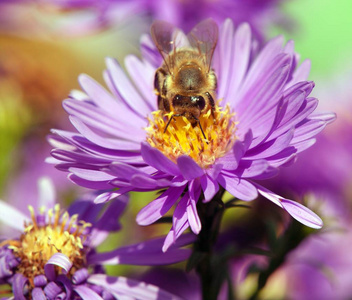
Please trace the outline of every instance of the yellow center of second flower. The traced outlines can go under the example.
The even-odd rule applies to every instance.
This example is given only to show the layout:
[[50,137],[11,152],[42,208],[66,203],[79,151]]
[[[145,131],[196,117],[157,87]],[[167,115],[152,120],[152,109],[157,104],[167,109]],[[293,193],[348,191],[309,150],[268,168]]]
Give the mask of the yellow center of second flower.
[[[77,225],[77,215],[73,215],[71,219],[66,211],[60,219],[60,206],[56,205],[53,212],[52,209],[48,211],[49,221],[46,225],[42,226],[38,224],[32,207],[28,207],[31,213],[32,221],[30,224],[25,224],[25,229],[19,240],[9,240],[5,241],[0,245],[9,245],[8,248],[12,250],[15,256],[20,257],[20,263],[17,267],[17,272],[22,274],[29,279],[32,286],[34,286],[33,281],[34,277],[38,275],[44,274],[44,266],[54,253],[61,253],[67,256],[73,264],[69,274],[73,274],[78,269],[85,265],[85,254],[83,250],[83,240],[87,237],[83,232],[86,227],[92,225],[81,220]],[[59,274],[62,271],[57,268]]]
[[[199,119],[201,127],[197,125],[193,127],[186,117],[173,117],[165,132],[165,130],[168,120],[172,117],[173,112],[165,114],[160,110],[153,112],[153,119],[148,117],[149,125],[146,129],[147,133],[147,140],[150,145],[158,149],[171,160],[175,162],[180,155],[189,155],[198,165],[204,169],[214,164],[217,158],[224,156],[233,145],[235,138],[236,124],[233,119],[234,115],[230,113],[230,108],[227,106],[224,110],[220,107],[216,106],[213,116],[210,110],[202,114]],[[204,137],[201,128],[203,129],[206,140]]]

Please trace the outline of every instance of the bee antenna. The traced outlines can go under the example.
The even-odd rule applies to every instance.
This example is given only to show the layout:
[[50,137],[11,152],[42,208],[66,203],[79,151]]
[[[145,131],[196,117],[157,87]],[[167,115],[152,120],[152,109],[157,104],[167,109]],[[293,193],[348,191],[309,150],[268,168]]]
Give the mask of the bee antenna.
[[166,126],[164,130],[164,133],[166,133],[166,131],[170,123],[174,117],[174,115],[172,115],[168,121]]
[[[201,130],[203,136],[206,141],[207,139],[204,132],[199,119],[196,119],[197,122]],[[207,144],[209,143],[207,142],[206,142]]]

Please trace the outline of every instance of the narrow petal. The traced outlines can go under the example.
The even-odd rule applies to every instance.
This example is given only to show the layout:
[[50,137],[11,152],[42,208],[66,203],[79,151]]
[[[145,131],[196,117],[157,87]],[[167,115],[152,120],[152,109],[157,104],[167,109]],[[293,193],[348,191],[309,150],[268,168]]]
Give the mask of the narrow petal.
[[[218,78],[219,85],[218,90],[219,98],[223,98],[227,94],[227,90],[229,86],[229,75],[232,68],[233,48],[234,27],[233,23],[229,20],[225,20],[220,31],[219,41],[214,54],[213,62]],[[223,62],[227,62],[224,65]]]
[[[164,237],[155,239],[120,248],[109,252],[97,253],[91,255],[87,258],[90,264],[95,264],[114,265],[118,264],[139,265],[164,265],[177,263],[188,259],[191,253],[191,249],[183,249],[173,246],[167,252],[163,252],[162,248],[164,241]],[[191,239],[187,242],[193,241]]]
[[117,112],[120,111],[121,107],[117,101],[117,100],[113,98],[113,96],[106,91],[102,86],[89,76],[85,74],[81,74],[78,78],[80,84],[83,90],[86,92],[90,99],[92,99],[95,103],[98,106],[110,114],[113,112]]
[[200,185],[194,181],[192,181],[189,185],[189,197],[187,205],[187,214],[188,222],[192,231],[196,234],[200,234],[199,233],[202,227],[200,219],[198,214],[196,205],[200,195],[201,191]]
[[196,178],[201,177],[204,173],[204,172],[197,164],[193,159],[188,156],[184,155],[177,158],[177,164],[184,178],[188,180],[192,180]]
[[83,179],[79,177],[74,174],[70,174],[69,176],[68,174],[68,179],[74,183],[80,186],[85,187],[91,189],[102,190],[107,189],[111,189],[112,186],[110,185],[108,181],[94,181]]
[[259,160],[250,161],[248,160],[242,160],[239,166],[233,173],[242,178],[250,178],[255,177],[264,173],[269,167],[267,160],[261,159]]
[[236,107],[237,103],[231,101],[234,100],[239,100],[236,96],[240,87],[244,80],[248,68],[251,52],[252,43],[251,42],[251,33],[250,26],[245,23],[240,25],[236,31],[233,43],[233,54],[234,52],[232,66],[231,75],[228,80],[228,85],[229,89],[223,98],[227,101],[230,102],[232,107]]
[[170,300],[181,300],[181,299],[167,292],[162,290],[155,286],[134,280],[119,276],[120,277],[113,277],[102,274],[95,274],[90,276],[88,282],[102,287],[107,290],[111,293],[118,299],[123,298],[123,296],[131,297],[133,299],[138,299],[153,300],[157,299]]
[[177,201],[184,189],[184,187],[179,187],[171,188],[166,191],[160,196],[156,199],[143,208],[141,210],[138,214],[136,218],[137,223],[144,226],[149,225],[153,223],[159,219],[170,210],[173,205]]
[[148,104],[146,100],[143,99],[127,76],[123,69],[116,60],[110,58],[106,58],[106,63],[115,87],[128,106],[132,110],[143,119],[146,115],[152,111]]
[[289,87],[298,82],[307,81],[310,71],[311,67],[311,63],[309,59],[305,59],[298,68],[294,71],[293,76],[289,83],[286,86],[286,88]]
[[[66,111],[71,115],[75,116],[87,125],[99,130],[107,135],[118,137],[125,139],[130,140],[132,139],[131,130],[133,130],[133,138],[141,140],[145,137],[145,132],[142,128],[146,125],[146,120],[139,119],[134,116],[133,123],[131,120],[131,115],[129,119],[124,120],[126,117],[118,117],[112,116],[108,114],[100,108],[95,106],[91,103],[79,101],[74,99],[68,99],[63,102],[63,106]],[[128,112],[125,113],[128,115]]]
[[176,176],[180,175],[180,171],[176,164],[174,163],[170,160],[161,152],[157,149],[153,147],[150,146],[150,144],[143,142],[141,145],[141,154],[145,162],[156,169],[168,174],[175,176]]
[[127,140],[107,137],[97,134],[82,122],[79,118],[72,116],[69,117],[72,125],[77,129],[77,131],[90,141],[102,147],[110,149],[114,149],[134,151],[138,151],[140,148],[140,144],[138,140],[133,141],[131,140]]
[[24,289],[26,282],[27,284],[28,279],[21,274],[22,273],[18,273],[14,275],[12,286],[13,288],[14,299],[22,300],[26,300],[26,298],[23,293],[24,293]]
[[148,64],[143,62],[134,55],[128,55],[125,59],[125,66],[131,78],[133,78],[134,82],[138,83],[137,87],[139,92],[144,98],[146,103],[149,107],[150,111],[154,111],[158,109],[157,106],[157,98],[153,90],[153,82],[155,74],[155,69]]
[[78,285],[73,287],[74,291],[83,299],[81,300],[105,300],[101,297],[94,291],[87,286],[83,285]]
[[49,280],[54,280],[55,278],[55,267],[57,266],[61,268],[64,274],[67,274],[71,268],[72,267],[72,263],[67,256],[61,253],[55,253],[47,262],[44,267],[45,273]]
[[38,180],[39,201],[38,206],[39,208],[44,206],[45,207],[49,208],[50,207],[54,207],[54,204],[56,200],[56,195],[55,188],[53,184],[53,183],[49,177],[43,177]]
[[228,176],[224,174],[220,174],[218,178],[218,180],[219,184],[235,197],[241,200],[246,201],[250,201],[255,199],[258,195],[257,190],[254,185],[249,182],[246,180]]
[[114,179],[115,177],[104,172],[97,170],[87,169],[71,167],[70,169],[69,167],[69,172],[81,178],[86,180],[97,181],[108,181]]
[[307,226],[312,228],[319,229],[323,226],[323,222],[320,217],[306,207],[299,203],[287,199],[283,199],[282,198],[281,203],[282,204],[284,209],[294,218],[301,223]]
[[269,190],[257,184],[256,185],[260,194],[274,203],[284,209],[294,218],[298,221],[307,226],[317,229],[321,228],[323,225],[322,219],[313,212],[304,206],[298,203],[275,194]]
[[47,298],[45,294],[44,293],[43,289],[38,287],[35,287],[32,291],[31,296],[32,294],[32,299],[39,300],[46,300]]
[[22,232],[24,229],[24,223],[25,221],[28,225],[30,222],[30,218],[25,215],[21,212],[12,206],[3,201],[0,200],[0,211],[2,212],[0,215],[0,221],[10,227],[18,230]]
[[283,206],[281,202],[281,198],[282,200],[283,198],[275,194],[269,190],[265,188],[264,187],[257,184],[254,185],[257,187],[258,191],[262,196],[271,201],[280,207],[283,208]]
[[103,203],[107,202],[114,199],[131,191],[133,189],[129,188],[126,188],[122,189],[122,188],[115,192],[106,192],[101,194],[96,197],[94,201],[96,204]]
[[295,130],[293,140],[292,138],[291,144],[294,144],[306,140],[313,138],[315,136],[325,128],[326,124],[326,122],[321,120],[306,120],[304,123]]
[[246,158],[251,159],[261,159],[269,157],[281,152],[283,150],[289,146],[294,134],[294,130],[292,128],[291,130],[282,135],[275,139],[261,144],[256,147],[257,148],[252,149],[246,153]]
[[204,202],[209,202],[215,195],[218,191],[219,190],[219,186],[217,182],[210,177],[206,175],[204,175],[201,179],[201,184],[204,194]]

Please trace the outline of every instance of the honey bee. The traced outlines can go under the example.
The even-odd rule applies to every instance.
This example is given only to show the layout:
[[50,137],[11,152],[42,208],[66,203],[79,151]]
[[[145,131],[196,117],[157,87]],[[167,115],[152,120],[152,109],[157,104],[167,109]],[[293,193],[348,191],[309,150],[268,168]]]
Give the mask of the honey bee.
[[163,59],[163,65],[156,70],[154,82],[155,93],[158,97],[158,105],[159,109],[165,112],[173,112],[165,128],[165,133],[171,121],[174,117],[185,116],[189,121],[193,127],[199,125],[204,138],[206,139],[203,129],[199,120],[200,115],[207,112],[210,108],[213,118],[214,116],[217,82],[216,76],[211,66],[211,62],[218,38],[218,28],[215,22],[211,19],[207,19],[194,27],[187,36],[190,45],[186,47],[177,47],[177,32],[171,24],[163,21],[155,21],[151,27],[151,35],[154,42]]

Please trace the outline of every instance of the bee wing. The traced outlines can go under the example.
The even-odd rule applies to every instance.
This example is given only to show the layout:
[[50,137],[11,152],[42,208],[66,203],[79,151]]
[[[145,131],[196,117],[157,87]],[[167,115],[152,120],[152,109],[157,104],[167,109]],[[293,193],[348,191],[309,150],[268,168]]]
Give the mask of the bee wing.
[[210,68],[207,70],[210,70],[212,57],[218,40],[218,27],[215,21],[209,18],[197,24],[191,31],[187,36],[190,43],[192,47],[198,49],[199,53],[204,56],[205,60],[205,64]]
[[154,42],[159,52],[162,56],[165,63],[171,73],[174,64],[170,55],[169,54],[176,51],[176,38],[178,31],[173,25],[167,22],[158,20],[153,22],[151,26],[151,35]]

